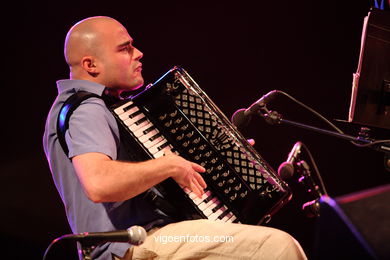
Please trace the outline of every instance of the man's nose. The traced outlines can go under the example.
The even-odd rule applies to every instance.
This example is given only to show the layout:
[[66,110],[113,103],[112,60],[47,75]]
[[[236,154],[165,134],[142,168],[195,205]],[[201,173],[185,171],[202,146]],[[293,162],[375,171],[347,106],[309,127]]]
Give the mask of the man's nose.
[[135,57],[133,57],[137,60],[139,60],[143,57],[143,53],[138,49],[134,47],[135,49]]

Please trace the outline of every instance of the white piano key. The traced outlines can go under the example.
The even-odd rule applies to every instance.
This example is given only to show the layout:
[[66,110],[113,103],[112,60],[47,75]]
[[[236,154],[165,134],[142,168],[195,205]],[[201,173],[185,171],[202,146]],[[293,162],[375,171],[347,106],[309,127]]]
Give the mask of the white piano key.
[[223,222],[227,222],[230,218],[234,216],[232,212],[228,213],[227,215],[221,219]]
[[123,121],[129,119],[129,117],[130,115],[135,113],[135,112],[139,111],[139,108],[138,107],[134,107],[125,112],[119,115],[119,118]]
[[166,152],[169,152],[174,148],[170,145],[166,147],[155,154],[154,155],[153,154],[154,158],[158,158],[164,156]]
[[[142,143],[143,143],[140,138],[146,135],[142,132],[145,130],[152,126],[153,126],[152,122],[149,122],[148,124],[142,127],[133,133],[141,142]],[[157,129],[153,130],[157,133],[158,133],[158,130]],[[147,139],[150,137],[145,138]]]
[[199,209],[203,211],[204,210],[205,210],[211,206],[211,205],[215,205],[212,208],[216,206],[218,202],[218,199],[215,197],[213,198],[209,201],[207,202],[202,202],[199,206],[198,204]]
[[208,216],[209,221],[210,220],[214,220],[218,219],[218,217],[225,211],[221,209],[223,208],[221,208],[219,209],[214,213]]
[[159,143],[154,143],[156,144],[148,149],[151,154],[154,154],[161,150],[161,148],[160,147],[166,143],[167,143],[167,139],[166,141],[165,137],[162,141],[161,139]]
[[154,129],[152,130],[148,133],[145,135],[143,135],[138,138],[141,143],[143,144],[148,141],[149,138],[157,134],[158,133],[160,132],[156,129]]
[[204,194],[206,197],[205,199],[211,195],[212,195],[211,191],[210,190],[206,190]]
[[124,108],[125,108],[133,104],[133,103],[134,102],[130,101],[125,104],[115,109],[114,112],[118,115],[122,114],[124,111],[125,113]]
[[217,201],[210,205],[208,205],[210,206],[202,211],[208,218],[211,215],[215,213],[213,209],[218,205],[221,203],[221,202],[217,200]]
[[207,208],[203,210],[203,213],[207,216],[209,216],[214,213],[213,209],[222,202],[218,201],[220,200],[217,200],[213,201],[213,203],[210,203]]
[[190,194],[189,195],[191,199],[194,203],[194,204],[198,205],[203,202],[203,199],[199,197],[194,193],[193,192]]
[[208,218],[209,216],[213,214],[213,211],[209,208],[207,209],[206,209],[202,211],[204,215]]
[[159,137],[152,141],[148,141],[144,143],[144,146],[148,149],[154,146],[164,140],[167,140],[162,136]]
[[225,222],[230,222],[231,224],[234,220],[238,219],[233,215],[228,221]]
[[124,120],[124,122],[127,126],[131,126],[132,125],[139,120],[145,117],[145,115],[144,114],[140,114],[132,118],[127,118],[129,119]]
[[138,125],[137,124],[133,124],[130,126],[128,126],[129,129],[133,132],[134,132],[146,125],[150,123],[150,121],[146,120],[145,121]]
[[[187,193],[191,199],[195,198],[199,198],[195,193],[186,188],[184,188],[188,190],[186,191],[189,193]],[[205,194],[204,192],[200,198],[203,202],[207,197],[209,197],[211,193],[210,191],[206,191]]]

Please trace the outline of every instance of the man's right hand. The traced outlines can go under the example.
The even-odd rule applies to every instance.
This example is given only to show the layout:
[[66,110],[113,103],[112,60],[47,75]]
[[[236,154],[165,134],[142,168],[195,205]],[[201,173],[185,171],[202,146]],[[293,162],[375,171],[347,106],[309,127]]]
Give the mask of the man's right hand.
[[187,188],[193,192],[200,197],[204,193],[204,189],[208,186],[207,185],[202,177],[199,173],[205,172],[205,168],[195,163],[189,161],[181,157],[174,154],[169,154],[163,157],[169,165],[171,165],[173,172],[171,176],[182,188]]

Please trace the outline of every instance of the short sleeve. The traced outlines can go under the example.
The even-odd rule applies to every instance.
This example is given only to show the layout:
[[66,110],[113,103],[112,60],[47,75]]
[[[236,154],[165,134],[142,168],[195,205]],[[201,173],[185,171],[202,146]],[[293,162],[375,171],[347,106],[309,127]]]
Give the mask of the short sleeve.
[[102,153],[114,160],[117,158],[117,147],[119,143],[119,131],[115,119],[109,111],[102,100],[98,98],[89,98],[81,103],[79,107],[72,114],[69,121],[69,128],[65,135],[66,141],[69,151],[69,158],[82,154],[92,152]]

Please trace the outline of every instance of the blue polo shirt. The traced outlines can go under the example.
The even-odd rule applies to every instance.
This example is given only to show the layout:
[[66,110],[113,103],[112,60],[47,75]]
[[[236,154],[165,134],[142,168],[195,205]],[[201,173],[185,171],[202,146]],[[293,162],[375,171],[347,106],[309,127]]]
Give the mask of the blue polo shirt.
[[[114,117],[108,109],[102,99],[93,97],[86,100],[73,112],[69,122],[69,128],[65,136],[69,152],[69,157],[64,153],[58,139],[56,125],[59,111],[64,102],[73,94],[78,91],[87,91],[101,96],[106,86],[84,80],[61,80],[57,82],[58,95],[49,113],[46,123],[43,143],[45,152],[55,184],[64,204],[68,220],[73,233],[90,232],[100,232],[126,229],[134,225],[150,226],[154,223],[168,223],[169,221],[165,216],[148,203],[143,200],[141,195],[126,201],[110,203],[95,203],[88,199],[85,194],[71,162],[70,158],[82,154],[92,152],[102,153],[114,160],[126,160],[126,153],[121,147],[118,125]],[[96,259],[111,259],[111,252],[122,257],[130,245],[126,243],[108,243],[98,247],[93,254]]]

